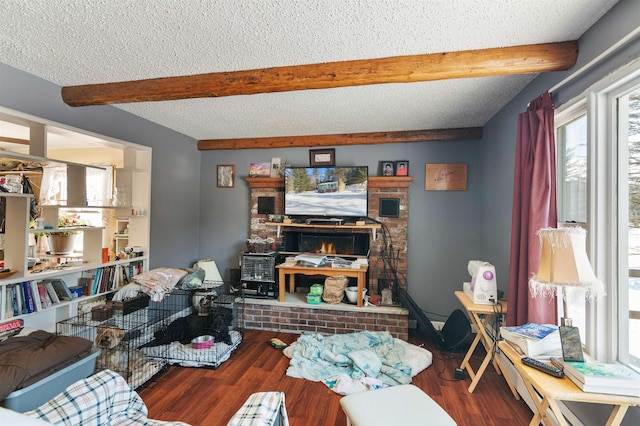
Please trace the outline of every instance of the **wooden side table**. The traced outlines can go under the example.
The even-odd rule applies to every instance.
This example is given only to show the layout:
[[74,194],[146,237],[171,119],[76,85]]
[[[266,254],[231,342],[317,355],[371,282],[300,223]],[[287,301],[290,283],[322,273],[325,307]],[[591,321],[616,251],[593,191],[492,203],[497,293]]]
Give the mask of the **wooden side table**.
[[[484,373],[488,365],[492,360],[497,373],[504,376],[507,383],[515,398],[519,400],[519,395],[510,380],[509,376],[504,373],[499,357],[494,356],[494,347],[498,336],[490,336],[486,328],[497,315],[504,315],[507,311],[507,307],[505,303],[499,301],[496,305],[480,304],[476,304],[462,291],[456,291],[455,294],[464,307],[468,314],[473,326],[477,329],[477,334],[460,366],[461,369],[466,369],[471,379],[471,383],[468,389],[468,393],[473,393],[480,379]],[[476,373],[469,363],[470,359],[477,346],[481,341],[486,351],[485,358]],[[484,319],[480,319],[480,315],[484,315]]]
[[[558,401],[570,401],[614,405],[606,425],[620,425],[629,407],[640,405],[640,397],[626,396],[584,392],[579,388],[567,377],[557,378],[521,363],[521,357],[506,341],[502,341],[497,344],[500,350],[514,365],[521,377],[529,394],[536,405],[537,410],[529,425],[539,425],[541,421],[546,425],[553,424],[547,415],[547,410],[551,410],[560,426],[570,426],[559,407]],[[538,394],[542,397],[540,401]]]
[[295,274],[313,275],[336,276],[340,275],[344,276],[357,278],[357,285],[358,289],[357,300],[357,307],[363,307],[363,288],[365,287],[366,275],[368,269],[368,265],[361,265],[359,269],[323,267],[307,267],[282,264],[275,267],[279,270],[279,301],[284,303],[285,297],[285,289],[286,277],[289,276],[289,292],[292,293],[295,291],[295,285],[294,278]]

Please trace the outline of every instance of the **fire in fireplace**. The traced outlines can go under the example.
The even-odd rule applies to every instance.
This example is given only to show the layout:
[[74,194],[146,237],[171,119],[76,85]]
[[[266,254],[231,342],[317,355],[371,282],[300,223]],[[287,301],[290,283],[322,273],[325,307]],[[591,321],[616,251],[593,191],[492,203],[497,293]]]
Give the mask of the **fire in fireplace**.
[[284,242],[284,251],[342,255],[346,256],[367,255],[369,248],[369,233],[327,233],[289,232],[285,235]]

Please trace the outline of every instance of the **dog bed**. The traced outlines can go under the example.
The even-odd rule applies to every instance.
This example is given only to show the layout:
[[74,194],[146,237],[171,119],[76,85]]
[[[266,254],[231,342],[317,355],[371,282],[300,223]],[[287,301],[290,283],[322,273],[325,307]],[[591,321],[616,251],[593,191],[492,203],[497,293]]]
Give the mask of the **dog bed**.
[[283,350],[284,354],[291,359],[286,374],[291,377],[301,378],[313,381],[322,381],[334,392],[345,395],[391,386],[411,383],[412,377],[432,364],[432,354],[427,350],[393,337],[387,332],[377,332],[366,331],[325,336],[320,334],[303,334],[291,345]]
[[0,400],[3,400],[14,391],[30,386],[62,369],[91,355],[92,341],[83,338],[72,336],[61,336],[41,330],[24,328],[17,334],[8,338],[0,343]]
[[165,345],[146,347],[140,349],[150,358],[164,361],[170,364],[179,365],[185,367],[211,367],[216,368],[228,359],[233,351],[238,347],[242,340],[242,334],[234,329],[228,332],[231,339],[231,343],[217,342],[207,349],[195,349],[191,343],[185,344],[175,341]]

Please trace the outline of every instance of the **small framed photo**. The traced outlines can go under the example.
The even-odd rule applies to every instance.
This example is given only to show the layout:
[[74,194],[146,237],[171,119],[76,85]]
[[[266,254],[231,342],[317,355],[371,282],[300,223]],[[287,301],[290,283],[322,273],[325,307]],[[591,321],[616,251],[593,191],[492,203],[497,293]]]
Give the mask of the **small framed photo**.
[[318,149],[309,151],[310,161],[310,166],[335,166],[335,149]]
[[234,188],[235,172],[235,165],[217,165],[217,187],[222,188]]
[[395,166],[393,161],[381,161],[380,164],[380,175],[383,176],[394,176]]
[[271,162],[259,162],[250,164],[249,177],[269,177],[271,172]]
[[408,176],[409,174],[409,162],[405,160],[395,161],[395,176]]

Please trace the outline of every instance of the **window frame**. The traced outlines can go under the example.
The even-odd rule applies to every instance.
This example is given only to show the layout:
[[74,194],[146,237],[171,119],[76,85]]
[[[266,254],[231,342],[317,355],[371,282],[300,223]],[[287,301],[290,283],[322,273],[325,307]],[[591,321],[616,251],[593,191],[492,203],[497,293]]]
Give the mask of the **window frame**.
[[[618,125],[618,98],[640,87],[640,59],[636,59],[592,86],[581,95],[556,110],[556,129],[578,117],[580,111],[586,108],[587,122],[587,253],[597,275],[605,284],[607,296],[599,301],[586,302],[586,330],[584,338],[585,348],[590,355],[605,362],[620,361],[630,363],[628,340],[628,324],[628,270],[621,271],[629,263],[618,254],[628,250],[628,235],[621,235],[628,227],[628,206],[624,212],[617,192],[624,180],[625,167],[618,167],[628,160],[624,150],[618,149],[618,136],[623,130]],[[558,156],[558,179],[562,170],[560,164],[564,157]],[[563,194],[558,193],[558,205],[560,210]],[[622,287],[620,279],[626,280],[627,284]]]

